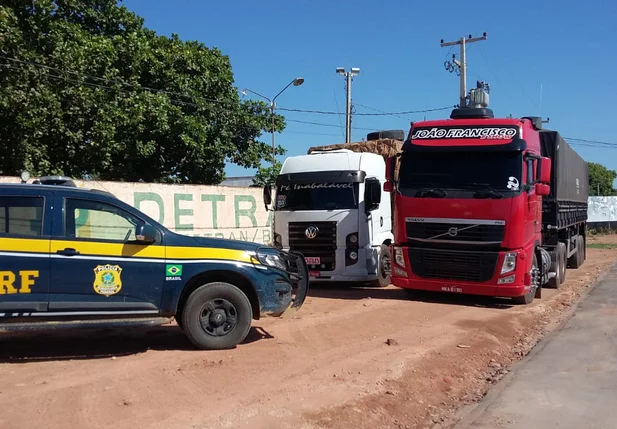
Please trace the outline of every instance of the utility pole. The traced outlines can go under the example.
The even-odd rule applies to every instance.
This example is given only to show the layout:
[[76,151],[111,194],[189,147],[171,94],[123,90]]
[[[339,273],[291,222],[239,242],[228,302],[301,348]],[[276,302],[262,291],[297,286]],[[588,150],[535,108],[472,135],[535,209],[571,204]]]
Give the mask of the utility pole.
[[345,68],[341,67],[337,67],[336,70],[337,74],[341,75],[346,77],[346,143],[351,143],[351,120],[352,112],[351,85],[353,77],[358,75],[361,69],[357,68],[351,68],[349,72],[345,72]]
[[467,38],[464,36],[459,40],[451,42],[445,42],[441,38],[441,47],[460,45],[460,61],[457,59],[454,53],[452,62],[446,60],[445,64],[446,70],[450,72],[456,71],[460,78],[460,107],[463,108],[466,106],[467,91],[466,84],[466,44],[472,43],[488,39],[485,31],[482,37],[473,38],[470,34]]

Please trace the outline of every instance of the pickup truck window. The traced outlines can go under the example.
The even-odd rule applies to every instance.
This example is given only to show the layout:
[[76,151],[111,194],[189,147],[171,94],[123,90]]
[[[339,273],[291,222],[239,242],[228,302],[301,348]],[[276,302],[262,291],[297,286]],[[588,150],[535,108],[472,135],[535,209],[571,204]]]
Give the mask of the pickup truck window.
[[98,202],[74,199],[66,199],[65,220],[66,235],[71,237],[100,240],[113,241],[126,241],[135,240],[136,225],[140,222],[133,215],[122,209],[113,205]]
[[4,197],[0,197],[0,234],[22,235],[29,236],[38,236],[42,235],[44,198],[40,197],[17,197],[8,196]]

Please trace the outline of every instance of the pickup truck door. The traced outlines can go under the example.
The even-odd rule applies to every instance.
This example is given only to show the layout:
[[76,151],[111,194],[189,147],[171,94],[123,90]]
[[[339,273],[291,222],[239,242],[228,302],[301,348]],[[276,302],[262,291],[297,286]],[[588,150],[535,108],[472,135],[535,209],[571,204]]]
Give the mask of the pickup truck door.
[[138,212],[104,200],[97,200],[93,194],[83,199],[58,197],[55,204],[59,209],[56,218],[59,228],[55,228],[51,243],[52,256],[49,311],[74,314],[104,314],[115,315],[158,314],[165,277],[165,248],[162,242],[148,245],[135,242],[136,224],[143,221]]
[[14,194],[4,192],[0,199],[0,317],[29,316],[34,313],[47,311],[50,268],[50,253],[51,216],[47,216],[51,211],[53,193],[25,187]]

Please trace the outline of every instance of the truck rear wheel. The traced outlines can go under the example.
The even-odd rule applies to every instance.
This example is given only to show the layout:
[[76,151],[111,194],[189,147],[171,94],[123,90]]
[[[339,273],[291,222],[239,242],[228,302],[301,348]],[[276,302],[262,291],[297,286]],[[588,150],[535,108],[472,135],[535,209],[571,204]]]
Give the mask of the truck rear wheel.
[[381,245],[378,262],[378,279],[380,287],[385,287],[391,284],[391,259],[390,250],[389,246],[385,245]]
[[568,267],[575,269],[578,269],[583,263],[585,255],[584,254],[584,241],[582,236],[578,235],[575,240],[577,250],[568,260]]
[[212,282],[199,287],[190,295],[182,312],[182,327],[187,337],[197,348],[206,350],[211,349],[226,349],[234,347],[245,339],[250,329],[253,315],[249,299],[240,289],[231,284],[223,282]]
[[522,296],[511,298],[515,303],[520,305],[524,305],[532,303],[536,295],[536,290],[540,287],[539,280],[539,276],[537,272],[539,268],[538,267],[538,263],[536,253],[534,252],[532,265],[531,272],[531,279],[532,286],[529,292]]
[[555,250],[554,254],[555,258],[551,266],[551,271],[555,271],[556,275],[553,279],[552,277],[547,283],[545,287],[557,289],[565,281],[566,269],[566,247],[564,243],[559,242]]

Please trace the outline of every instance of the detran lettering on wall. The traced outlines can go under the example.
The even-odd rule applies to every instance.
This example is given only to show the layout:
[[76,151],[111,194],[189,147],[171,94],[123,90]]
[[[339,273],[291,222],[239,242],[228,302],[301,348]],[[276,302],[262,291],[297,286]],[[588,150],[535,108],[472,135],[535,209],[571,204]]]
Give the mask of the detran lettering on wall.
[[[216,186],[155,184],[118,182],[75,181],[79,187],[108,191],[126,203],[135,207],[173,231],[184,235],[233,239],[268,244],[271,239],[272,212],[264,210],[262,188],[247,188]],[[82,215],[77,224],[86,229],[91,227],[91,220]],[[18,177],[0,177],[0,182],[20,182]]]

